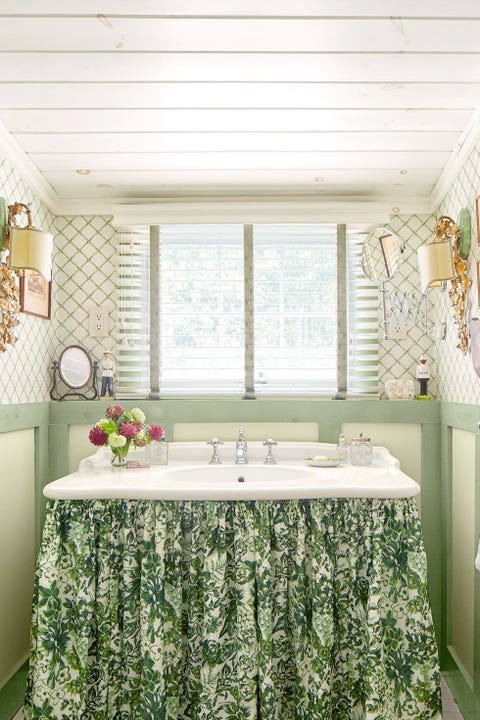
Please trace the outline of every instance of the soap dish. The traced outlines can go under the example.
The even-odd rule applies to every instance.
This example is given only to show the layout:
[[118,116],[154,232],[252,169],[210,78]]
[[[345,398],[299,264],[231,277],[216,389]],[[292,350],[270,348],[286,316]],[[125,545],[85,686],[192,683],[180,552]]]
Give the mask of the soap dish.
[[344,462],[343,458],[333,457],[327,457],[322,460],[316,460],[312,457],[306,457],[305,460],[306,464],[312,467],[334,467],[338,466]]

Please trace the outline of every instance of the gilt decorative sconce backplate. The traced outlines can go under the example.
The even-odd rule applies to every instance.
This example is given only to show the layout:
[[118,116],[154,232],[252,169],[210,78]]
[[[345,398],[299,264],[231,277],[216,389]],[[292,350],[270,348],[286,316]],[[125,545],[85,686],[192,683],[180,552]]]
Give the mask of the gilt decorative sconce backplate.
[[438,241],[450,240],[452,244],[452,255],[455,275],[450,281],[450,286],[449,295],[453,309],[454,321],[457,327],[457,337],[459,341],[456,347],[466,354],[470,335],[468,326],[465,321],[465,304],[467,291],[473,283],[466,273],[467,267],[467,262],[460,257],[459,250],[461,235],[459,226],[448,216],[442,216],[436,221],[435,228],[435,240]]

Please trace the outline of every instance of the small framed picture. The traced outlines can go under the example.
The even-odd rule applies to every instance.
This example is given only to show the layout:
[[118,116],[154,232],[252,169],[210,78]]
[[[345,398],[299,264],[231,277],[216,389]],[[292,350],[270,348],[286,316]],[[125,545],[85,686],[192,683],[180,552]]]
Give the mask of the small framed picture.
[[477,302],[480,307],[480,261],[477,261],[476,266],[477,264]]
[[477,244],[480,245],[480,196],[478,196],[475,201],[476,220],[477,240]]
[[392,277],[396,269],[398,262],[399,251],[397,242],[393,235],[389,234],[380,237],[379,239],[388,278]]
[[47,281],[39,274],[31,270],[25,270],[23,275],[20,278],[20,311],[24,313],[40,317],[44,319],[50,319],[51,313],[51,282]]

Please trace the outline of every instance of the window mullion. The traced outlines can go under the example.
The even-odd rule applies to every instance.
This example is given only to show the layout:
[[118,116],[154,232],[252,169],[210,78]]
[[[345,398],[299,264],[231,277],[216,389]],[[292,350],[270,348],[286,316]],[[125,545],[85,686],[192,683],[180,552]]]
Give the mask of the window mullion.
[[243,226],[244,234],[244,331],[245,367],[245,388],[244,399],[255,399],[254,374],[255,374],[254,361],[254,272],[253,249],[253,224],[247,224]]
[[346,291],[347,281],[346,224],[339,224],[337,227],[337,288],[337,385],[338,389],[336,398],[345,398],[347,391],[347,295]]
[[148,398],[154,400],[160,399],[161,347],[160,349],[161,335],[160,330],[161,326],[160,277],[160,235],[159,226],[150,226],[150,392]]

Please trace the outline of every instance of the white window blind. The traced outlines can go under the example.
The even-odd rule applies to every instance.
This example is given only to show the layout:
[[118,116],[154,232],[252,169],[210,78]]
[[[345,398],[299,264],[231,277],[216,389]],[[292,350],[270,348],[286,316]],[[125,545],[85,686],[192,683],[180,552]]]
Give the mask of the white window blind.
[[119,320],[117,336],[117,357],[118,361],[116,391],[120,397],[146,397],[150,388],[149,371],[149,235],[148,230],[137,232],[123,232],[118,235],[117,296],[117,306],[119,310]]
[[378,394],[378,344],[379,326],[378,313],[379,291],[378,286],[374,284],[365,277],[361,265],[363,236],[352,236],[347,239],[347,279],[348,337],[347,382],[348,394],[353,395]]
[[257,394],[333,394],[337,391],[336,300],[337,285],[336,264],[336,226],[304,224],[286,225],[254,225],[253,232],[254,252],[255,390]]
[[161,369],[160,394],[240,394],[244,393],[244,301],[243,278],[243,225],[170,225],[160,227],[161,276],[160,281],[161,307],[160,358]]

